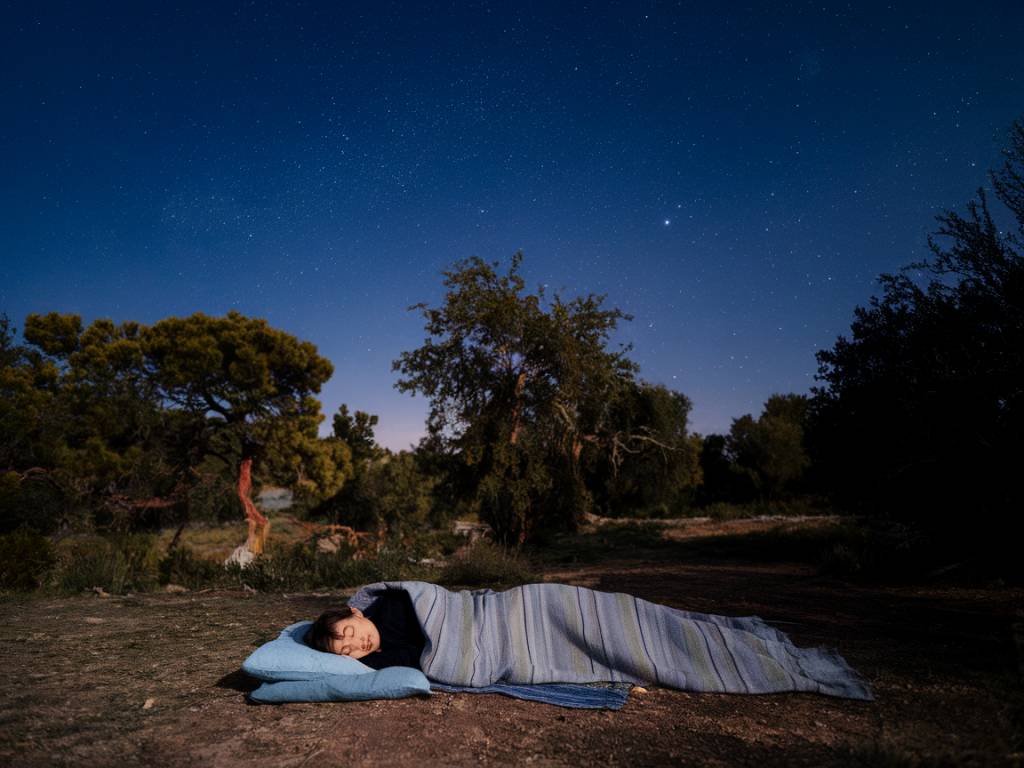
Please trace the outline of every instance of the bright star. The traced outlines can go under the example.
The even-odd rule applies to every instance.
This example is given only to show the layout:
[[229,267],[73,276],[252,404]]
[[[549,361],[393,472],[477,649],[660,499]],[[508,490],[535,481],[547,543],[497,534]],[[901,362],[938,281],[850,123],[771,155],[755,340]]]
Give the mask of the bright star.
[[663,223],[665,227],[670,226],[671,222],[671,220],[669,219],[665,219]]

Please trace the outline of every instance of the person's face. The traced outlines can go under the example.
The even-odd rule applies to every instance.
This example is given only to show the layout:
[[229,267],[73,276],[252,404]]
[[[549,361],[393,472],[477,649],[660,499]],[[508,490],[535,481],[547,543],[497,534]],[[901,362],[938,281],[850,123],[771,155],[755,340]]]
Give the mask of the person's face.
[[328,646],[332,653],[343,655],[358,659],[378,650],[380,646],[380,635],[372,621],[364,617],[359,609],[353,609],[353,615],[335,623],[332,628],[332,636],[328,642]]

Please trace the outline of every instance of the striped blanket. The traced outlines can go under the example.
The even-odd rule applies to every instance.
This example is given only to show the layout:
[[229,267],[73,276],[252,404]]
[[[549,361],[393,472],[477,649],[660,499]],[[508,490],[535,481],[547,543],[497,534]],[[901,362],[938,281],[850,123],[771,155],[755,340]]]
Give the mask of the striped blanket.
[[365,610],[383,589],[403,589],[409,593],[426,640],[420,667],[431,681],[457,687],[481,688],[498,683],[525,684],[615,682],[664,685],[684,690],[737,693],[805,691],[856,699],[873,699],[869,687],[836,651],[823,648],[797,648],[785,634],[756,617],[728,617],[684,611],[620,593],[609,593],[561,584],[531,584],[499,592],[484,590],[454,592],[427,582],[399,581],[370,584],[357,591],[348,605]]

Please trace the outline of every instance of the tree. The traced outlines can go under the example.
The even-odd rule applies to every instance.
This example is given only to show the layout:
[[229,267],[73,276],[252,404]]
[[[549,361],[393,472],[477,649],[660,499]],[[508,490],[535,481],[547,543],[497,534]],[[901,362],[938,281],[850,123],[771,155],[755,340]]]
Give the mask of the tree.
[[49,533],[57,527],[68,509],[64,488],[55,482],[47,469],[53,466],[60,443],[60,428],[63,421],[59,416],[57,389],[60,372],[53,362],[38,350],[17,343],[15,329],[5,313],[0,318],[0,533],[27,525],[41,533]]
[[[24,339],[34,348],[27,358],[35,361],[21,370],[45,371],[45,383],[35,387],[35,396],[48,395],[48,410],[41,422],[50,451],[39,467],[49,482],[59,488],[73,512],[64,519],[79,517],[74,510],[88,510],[94,522],[120,529],[135,526],[143,508],[153,512],[174,503],[155,500],[154,495],[166,496],[182,484],[180,469],[164,450],[165,421],[156,394],[145,373],[140,342],[140,326],[130,321],[119,325],[102,318],[83,328],[80,316],[49,313],[45,315],[31,314],[25,320]],[[138,505],[146,496],[148,506]]]
[[0,318],[0,437],[0,468],[15,472],[51,462],[53,453],[52,432],[46,428],[55,410],[55,394],[60,372],[54,364],[38,351],[16,343],[16,330],[5,313]]
[[373,428],[378,424],[378,416],[361,411],[356,411],[354,415],[350,414],[347,404],[343,403],[333,419],[333,432],[334,436],[348,445],[352,451],[353,459],[358,462],[376,457],[382,453],[381,448],[376,442]]
[[471,488],[482,514],[502,541],[520,545],[544,521],[573,528],[589,508],[590,498],[581,473],[583,448],[617,457],[639,440],[654,440],[648,436],[623,433],[611,419],[616,401],[627,392],[638,366],[626,357],[629,345],[614,353],[605,348],[620,319],[633,319],[617,309],[601,309],[605,296],[588,295],[565,302],[557,293],[547,309],[542,285],[536,294],[522,294],[526,283],[517,272],[523,255],[516,252],[506,275],[497,275],[494,266],[477,257],[460,261],[444,273],[447,290],[444,306],[433,310],[423,303],[409,307],[423,311],[429,336],[422,347],[402,354],[392,365],[405,376],[394,385],[401,391],[421,392],[431,400],[426,430],[439,450],[456,454],[472,471]]
[[297,475],[309,494],[326,496],[338,490],[346,473],[336,463],[345,459],[345,453],[334,445],[322,446],[316,442],[316,427],[322,419],[320,404],[313,396],[332,375],[334,366],[318,354],[315,346],[269,326],[265,320],[246,317],[234,311],[219,319],[198,312],[186,318],[168,318],[142,330],[141,339],[148,373],[164,405],[204,418],[201,439],[207,451],[220,453],[229,463],[237,463],[238,493],[249,524],[248,548],[255,553],[262,552],[269,521],[256,509],[250,497],[253,460],[266,454],[275,465],[289,464],[297,469],[309,461],[319,468],[309,475]]
[[747,500],[752,494],[749,478],[739,475],[727,451],[727,436],[715,433],[702,437],[700,451],[700,463],[702,483],[697,490],[696,499],[698,504],[704,506],[718,502],[738,502]]
[[380,525],[393,533],[401,534],[424,528],[429,524],[432,505],[432,489],[435,481],[421,472],[412,453],[407,451],[401,451],[396,454],[390,453],[373,467],[369,480],[377,506],[377,515]]
[[321,406],[312,396],[333,371],[312,345],[234,312],[220,319],[198,313],[188,318],[168,318],[151,327],[99,319],[84,328],[79,315],[29,314],[25,323],[26,346],[17,346],[6,317],[0,324],[0,425],[3,429],[0,456],[7,471],[3,478],[4,498],[18,497],[28,479],[43,478],[62,493],[67,508],[87,508],[90,520],[104,526],[133,527],[164,510],[183,506],[185,516],[192,502],[219,507],[216,473],[226,470],[238,478],[236,492],[250,520],[250,542],[259,551],[266,523],[249,498],[253,459],[261,458],[264,472],[295,487],[300,497],[314,500],[335,493],[351,473],[351,451],[341,440],[317,438]]
[[749,413],[733,420],[726,444],[727,453],[735,469],[748,478],[756,494],[763,500],[776,498],[786,489],[802,477],[810,462],[804,446],[804,428],[808,403],[807,396],[774,394],[765,403],[763,412],[756,421]]
[[[840,502],[870,513],[886,514],[963,537],[967,528],[992,526],[1005,533],[1011,510],[1022,509],[1020,485],[1015,476],[1024,405],[1024,265],[1021,250],[1024,227],[1024,123],[1013,124],[1002,167],[989,174],[996,198],[1011,215],[1013,226],[998,226],[983,188],[967,206],[966,214],[948,211],[938,216],[939,229],[929,238],[930,258],[904,266],[897,274],[881,274],[882,297],[872,296],[868,307],[856,307],[849,339],[841,335],[832,348],[818,353],[820,387],[812,389],[810,446]],[[963,514],[970,510],[971,525],[963,526]]]
[[616,424],[622,435],[633,435],[633,440],[619,444],[619,453],[590,463],[586,469],[588,486],[595,488],[595,500],[606,515],[647,515],[668,516],[678,514],[688,505],[702,480],[702,470],[699,462],[700,439],[688,433],[687,426],[692,404],[689,398],[660,384],[634,382],[617,404],[610,421]]

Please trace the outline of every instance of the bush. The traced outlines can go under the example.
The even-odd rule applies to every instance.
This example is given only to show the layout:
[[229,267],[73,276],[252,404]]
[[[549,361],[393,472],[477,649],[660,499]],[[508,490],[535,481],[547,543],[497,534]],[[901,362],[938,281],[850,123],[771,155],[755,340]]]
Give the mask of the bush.
[[131,534],[108,537],[91,537],[65,541],[58,549],[57,564],[53,580],[54,586],[61,591],[74,592],[98,588],[112,594],[120,594],[151,589],[158,583],[159,554],[155,544],[155,537],[150,534]]
[[29,591],[41,586],[55,562],[53,547],[49,539],[26,529],[20,529],[12,533],[0,535],[0,590]]
[[446,585],[471,586],[510,586],[539,581],[530,563],[520,555],[486,541],[480,541],[456,554],[443,569],[439,577],[439,583]]
[[73,513],[74,505],[54,484],[35,474],[23,480],[16,472],[0,472],[0,532],[12,532],[20,528],[27,528],[42,534],[51,534],[57,531],[62,521],[74,522],[74,518],[81,516],[81,512]]

